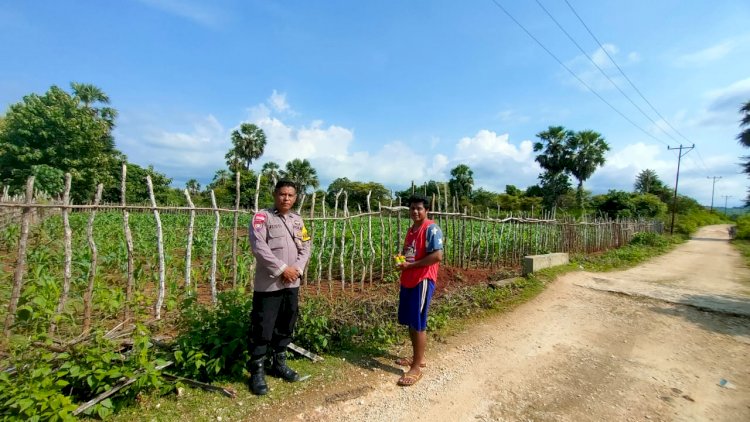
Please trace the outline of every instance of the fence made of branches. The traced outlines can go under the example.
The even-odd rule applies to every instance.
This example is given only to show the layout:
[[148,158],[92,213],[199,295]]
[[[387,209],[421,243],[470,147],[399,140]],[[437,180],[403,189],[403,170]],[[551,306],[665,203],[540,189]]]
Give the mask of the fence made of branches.
[[[11,235],[0,238],[0,276],[3,280],[0,292],[0,317],[4,317],[5,336],[26,330],[43,330],[62,338],[87,334],[97,324],[136,318],[162,319],[187,294],[209,303],[216,303],[218,291],[239,288],[251,289],[255,262],[248,243],[248,226],[256,209],[241,209],[237,200],[233,209],[219,208],[211,191],[212,207],[195,207],[189,192],[185,191],[187,206],[177,207],[162,206],[156,203],[151,180],[146,179],[150,197],[149,205],[127,205],[125,199],[126,175],[124,166],[121,188],[122,199],[119,204],[101,204],[101,184],[90,204],[82,205],[70,203],[71,178],[67,174],[62,203],[37,203],[34,196],[33,178],[28,179],[24,201],[0,201],[0,212],[16,215],[15,230],[5,229]],[[553,252],[592,253],[622,246],[637,232],[662,232],[662,223],[652,221],[612,220],[575,221],[554,219],[549,213],[538,216],[516,215],[500,218],[447,211],[450,207],[446,198],[433,198],[433,211],[428,216],[441,227],[444,237],[444,264],[464,268],[491,268],[519,266],[523,256]],[[338,191],[331,206],[322,198],[301,198],[297,208],[304,211],[305,224],[311,236],[312,254],[302,280],[308,291],[363,290],[374,283],[397,281],[392,256],[400,252],[404,236],[411,223],[407,208],[398,203],[371,203],[368,195],[365,208],[350,209],[347,191]],[[34,215],[47,215],[34,224]]]

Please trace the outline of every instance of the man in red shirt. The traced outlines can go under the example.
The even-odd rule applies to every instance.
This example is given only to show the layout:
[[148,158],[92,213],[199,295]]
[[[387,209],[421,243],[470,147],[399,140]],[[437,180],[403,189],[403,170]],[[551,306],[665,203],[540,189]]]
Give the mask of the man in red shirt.
[[399,359],[397,363],[410,367],[398,381],[398,385],[405,386],[411,386],[421,379],[422,375],[421,369],[424,365],[424,357],[427,339],[426,331],[428,310],[435,287],[439,265],[443,255],[443,239],[441,230],[435,223],[427,218],[427,213],[430,208],[430,199],[420,196],[412,196],[408,201],[410,214],[413,224],[408,230],[404,244],[403,253],[406,262],[398,264],[398,269],[402,271],[400,279],[400,290],[398,320],[400,324],[408,326],[412,345],[413,357]]

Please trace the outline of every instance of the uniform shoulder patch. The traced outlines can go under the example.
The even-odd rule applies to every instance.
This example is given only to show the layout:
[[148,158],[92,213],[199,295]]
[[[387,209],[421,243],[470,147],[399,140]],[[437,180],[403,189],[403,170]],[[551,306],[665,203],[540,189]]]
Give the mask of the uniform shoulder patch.
[[259,229],[260,228],[265,224],[267,217],[265,213],[258,213],[254,216],[252,224],[255,229]]

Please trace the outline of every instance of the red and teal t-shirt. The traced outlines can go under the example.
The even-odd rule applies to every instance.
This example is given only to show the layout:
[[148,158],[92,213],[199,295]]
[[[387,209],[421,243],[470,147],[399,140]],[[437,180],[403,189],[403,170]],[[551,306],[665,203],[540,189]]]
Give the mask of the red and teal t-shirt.
[[[405,240],[403,250],[403,254],[407,262],[414,262],[435,251],[443,249],[443,237],[442,232],[438,226],[431,220],[425,220],[421,226],[416,230],[410,227]],[[400,282],[401,286],[408,288],[414,287],[420,282],[425,279],[430,279],[436,282],[439,265],[439,262],[425,267],[418,267],[406,269],[401,273]]]

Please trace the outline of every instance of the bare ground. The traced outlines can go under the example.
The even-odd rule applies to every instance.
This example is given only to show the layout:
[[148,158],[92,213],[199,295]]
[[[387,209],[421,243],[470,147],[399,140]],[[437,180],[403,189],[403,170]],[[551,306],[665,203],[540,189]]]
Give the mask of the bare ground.
[[631,421],[750,421],[750,272],[728,241],[727,226],[712,226],[701,229],[695,238],[670,253],[631,270],[607,273],[572,272],[551,283],[538,297],[507,314],[494,317],[448,340],[448,344],[431,343],[428,347],[429,365],[421,382],[410,388],[397,387],[395,383],[400,369],[381,359],[368,368],[353,368],[346,378],[321,387],[295,404],[264,415],[270,420],[359,421]]

